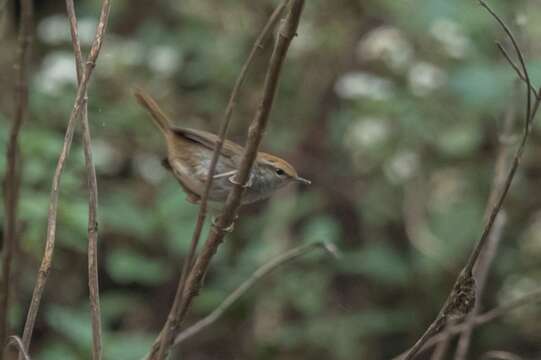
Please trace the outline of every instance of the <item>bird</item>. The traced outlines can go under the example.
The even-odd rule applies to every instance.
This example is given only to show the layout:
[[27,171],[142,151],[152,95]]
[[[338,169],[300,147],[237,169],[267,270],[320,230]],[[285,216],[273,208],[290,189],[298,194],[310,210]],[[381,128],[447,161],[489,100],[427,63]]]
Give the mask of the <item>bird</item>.
[[[154,99],[140,88],[136,88],[133,92],[138,103],[147,110],[153,122],[163,135],[167,150],[167,155],[162,161],[163,166],[173,174],[187,195],[187,200],[192,203],[199,204],[203,196],[213,153],[219,137],[212,133],[201,130],[174,126],[172,122]],[[268,198],[277,190],[291,183],[310,184],[310,181],[299,176],[295,168],[282,158],[263,152],[258,152],[241,200],[242,205],[253,203]],[[220,154],[208,199],[215,202],[224,203],[230,191],[236,182],[236,177],[244,151],[243,147],[232,141],[225,139]]]

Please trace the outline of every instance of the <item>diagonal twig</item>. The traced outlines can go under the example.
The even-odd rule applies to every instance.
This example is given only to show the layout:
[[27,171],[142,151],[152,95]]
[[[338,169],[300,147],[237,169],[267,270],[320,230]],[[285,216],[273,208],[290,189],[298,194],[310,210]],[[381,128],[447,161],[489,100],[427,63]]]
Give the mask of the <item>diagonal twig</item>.
[[321,249],[326,250],[330,255],[335,255],[335,251],[332,244],[321,242],[318,242],[300,246],[290,250],[272,259],[260,267],[246,280],[228,296],[217,308],[204,318],[187,328],[177,335],[174,341],[174,346],[197,334],[215,322],[239,299],[254,285],[260,280],[282,265],[287,263],[316,249]]
[[[14,118],[6,150],[6,170],[3,189],[5,210],[2,256],[2,277],[0,281],[0,344],[4,344],[8,333],[8,314],[11,283],[11,268],[14,258],[17,239],[17,215],[19,195],[20,179],[18,137],[27,113],[28,101],[28,85],[27,76],[30,59],[30,54],[32,39],[33,5],[32,0],[23,0],[21,4],[21,15],[18,38],[18,45],[14,67],[16,71],[15,94],[14,102],[15,106]],[[0,359],[3,356],[0,351]]]
[[219,245],[223,240],[227,228],[233,224],[236,218],[244,188],[243,184],[247,183],[254,162],[267,125],[269,116],[277,86],[280,73],[289,45],[296,34],[296,31],[304,4],[304,0],[292,0],[289,12],[279,31],[270,61],[264,84],[263,95],[256,114],[249,128],[247,141],[236,178],[237,182],[229,194],[225,204],[224,209],[216,224],[212,225],[207,240],[186,279],[186,283],[183,291],[179,293],[178,289],[169,315],[161,334],[153,346],[148,359],[163,359],[167,354],[179,329],[180,325],[199,290],[203,276],[207,271],[209,264]]
[[98,56],[102,47],[110,10],[110,0],[102,0],[100,15],[95,36],[92,43],[90,51],[85,63],[85,71],[82,73],[81,80],[78,86],[73,108],[69,118],[63,145],[56,167],[53,179],[48,212],[47,225],[47,231],[44,254],[42,259],[27,316],[24,328],[22,339],[25,349],[29,348],[36,319],[44,289],[46,284],[51,266],[54,251],[58,202],[60,186],[60,182],[65,162],[69,154],[77,121],[81,116],[86,101],[85,96],[87,87]]
[[446,325],[449,319],[462,317],[471,310],[475,302],[475,285],[472,272],[482,251],[486,248],[486,244],[497,217],[501,210],[521,160],[531,129],[531,124],[538,110],[541,101],[541,97],[537,96],[532,107],[531,90],[532,86],[525,63],[524,56],[513,35],[505,23],[483,0],[479,0],[480,4],[498,21],[510,39],[512,43],[520,64],[525,83],[527,96],[523,135],[514,155],[509,169],[502,187],[491,210],[481,236],[474,248],[466,264],[460,273],[450,293],[436,318],[418,340],[407,352],[404,359],[409,360],[413,359],[426,342]]
[[[85,90],[83,108],[81,118],[82,122],[83,136],[83,144],[87,177],[89,202],[88,223],[88,276],[90,308],[92,325],[92,360],[100,360],[102,357],[102,344],[101,315],[99,293],[98,270],[98,234],[97,213],[98,193],[96,172],[93,160],[92,151],[91,136],[88,118],[88,106],[87,93]],[[84,61],[79,40],[77,19],[73,0],[66,0],[66,7],[70,25],[70,29],[76,65],[78,83],[80,84],[83,76],[84,68]]]
[[482,356],[481,360],[521,360],[523,359],[519,356],[515,354],[509,352],[503,351],[489,351]]

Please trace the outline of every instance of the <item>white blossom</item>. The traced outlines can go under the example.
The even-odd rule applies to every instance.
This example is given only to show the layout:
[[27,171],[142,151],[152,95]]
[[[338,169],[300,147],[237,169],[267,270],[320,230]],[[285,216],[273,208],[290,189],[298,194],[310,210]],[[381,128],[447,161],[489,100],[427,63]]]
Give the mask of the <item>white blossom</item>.
[[385,100],[391,97],[393,92],[393,83],[389,80],[364,72],[353,72],[344,74],[335,85],[335,90],[338,95],[343,98],[353,99],[354,98],[365,98],[373,100]]
[[66,51],[59,51],[48,54],[44,59],[40,70],[37,76],[37,85],[42,91],[52,93],[57,93],[66,85],[76,85],[76,75],[75,64],[73,54]]
[[412,61],[414,55],[414,51],[411,45],[398,29],[386,26],[382,26],[371,31],[362,38],[357,45],[356,53],[359,60],[364,61],[381,60],[388,66],[393,69],[397,70],[406,68],[408,64]]
[[432,64],[424,62],[419,62],[412,66],[408,74],[408,79],[411,90],[415,95],[424,96],[444,85],[447,80],[447,74],[441,69]]
[[390,181],[394,183],[402,183],[410,179],[414,174],[417,170],[419,166],[419,159],[417,154],[411,151],[407,150],[402,150],[395,155],[385,164],[384,169],[385,174]]
[[454,58],[463,58],[467,53],[471,45],[469,38],[462,31],[458,24],[448,19],[438,19],[433,22],[430,28],[430,32],[433,38],[440,42],[447,54]]

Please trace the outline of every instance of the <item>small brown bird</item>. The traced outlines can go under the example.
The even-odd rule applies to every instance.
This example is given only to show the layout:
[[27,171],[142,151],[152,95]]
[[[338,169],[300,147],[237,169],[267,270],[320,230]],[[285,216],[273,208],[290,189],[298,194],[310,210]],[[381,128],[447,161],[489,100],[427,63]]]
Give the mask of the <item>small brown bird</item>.
[[[174,127],[153,98],[139,89],[135,89],[135,96],[140,104],[148,110],[154,123],[161,131],[164,136],[167,147],[167,157],[163,161],[164,166],[172,172],[188,196],[188,202],[199,203],[204,191],[213,152],[218,139],[217,135],[205,131],[186,128]],[[242,199],[242,204],[251,203],[269,197],[276,190],[290,183],[295,182],[310,184],[309,180],[299,177],[295,168],[281,158],[259,151]],[[229,192],[232,189],[244,149],[239,145],[226,139],[221,150],[221,155],[217,164],[213,182],[209,195],[209,200],[219,202],[225,202]]]

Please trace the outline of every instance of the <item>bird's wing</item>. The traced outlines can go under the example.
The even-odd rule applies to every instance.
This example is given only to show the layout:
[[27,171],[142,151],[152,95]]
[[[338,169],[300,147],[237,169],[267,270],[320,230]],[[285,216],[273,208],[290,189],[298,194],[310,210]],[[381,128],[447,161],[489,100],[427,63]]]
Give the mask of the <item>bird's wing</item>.
[[[174,133],[178,135],[200,144],[206,147],[211,150],[214,150],[215,145],[218,141],[219,137],[216,135],[202,130],[198,130],[189,128],[183,128],[175,127],[173,129]],[[226,139],[224,142],[221,153],[225,156],[230,158],[234,158],[240,156],[243,152],[243,148],[239,145],[231,141]]]

